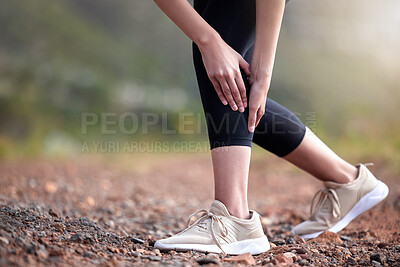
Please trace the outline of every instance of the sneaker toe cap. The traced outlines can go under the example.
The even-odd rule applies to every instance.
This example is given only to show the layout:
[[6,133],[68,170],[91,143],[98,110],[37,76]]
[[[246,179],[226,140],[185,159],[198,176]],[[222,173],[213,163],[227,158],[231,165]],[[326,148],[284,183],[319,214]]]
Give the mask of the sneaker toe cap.
[[204,237],[198,236],[173,236],[168,238],[162,239],[160,240],[155,243],[155,246],[161,246],[177,244],[213,244],[212,239]]
[[328,227],[320,222],[307,220],[299,224],[292,229],[292,234],[301,236],[306,235],[307,235],[323,231],[327,229],[328,229]]

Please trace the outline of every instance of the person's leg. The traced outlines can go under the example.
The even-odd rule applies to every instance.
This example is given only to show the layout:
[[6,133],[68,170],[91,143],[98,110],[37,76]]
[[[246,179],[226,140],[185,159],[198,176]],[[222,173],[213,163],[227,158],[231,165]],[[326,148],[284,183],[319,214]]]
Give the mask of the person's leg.
[[[259,145],[268,151],[288,161],[322,181],[330,181],[340,183],[345,183],[354,180],[357,176],[358,172],[357,168],[344,160],[336,154],[317,137],[314,133],[304,126],[302,122],[289,110],[271,99],[267,99],[265,113],[254,133],[253,142]],[[252,55],[252,46],[246,54],[245,59],[250,60]]]
[[[193,59],[202,102],[206,118],[213,165],[215,189],[215,199],[225,204],[230,214],[238,218],[244,219],[249,217],[249,211],[247,201],[247,190],[252,138],[253,134],[247,130],[248,108],[242,113],[233,110],[228,106],[224,106],[219,99],[203,65],[202,56],[197,46],[193,43]],[[198,12],[220,35],[230,46],[243,56],[254,42],[255,10],[255,0],[215,0],[201,1],[194,1],[194,7]],[[245,81],[248,94],[250,87],[245,79]]]
[[247,219],[249,218],[249,212],[247,200],[248,176],[250,162],[251,148],[247,146],[227,146],[223,147],[219,147],[212,149],[212,157],[214,173],[215,195],[215,199],[220,201],[225,204],[231,215],[232,215],[238,218]]
[[309,219],[293,228],[291,232],[305,238],[314,238],[326,230],[336,233],[346,227],[355,217],[368,210],[383,200],[388,195],[388,187],[380,181],[367,169],[366,165],[360,164],[353,166],[342,159],[331,150],[307,128],[303,125],[297,117],[285,108],[268,98],[266,106],[266,111],[254,134],[253,141],[269,151],[291,162],[324,182],[324,188],[317,192],[311,204],[311,213]]
[[358,176],[358,169],[353,165],[344,160],[335,153],[318,138],[312,131],[307,128],[307,131],[302,141],[298,147],[283,158],[317,178],[322,181],[330,181],[338,183],[347,183],[352,181]]

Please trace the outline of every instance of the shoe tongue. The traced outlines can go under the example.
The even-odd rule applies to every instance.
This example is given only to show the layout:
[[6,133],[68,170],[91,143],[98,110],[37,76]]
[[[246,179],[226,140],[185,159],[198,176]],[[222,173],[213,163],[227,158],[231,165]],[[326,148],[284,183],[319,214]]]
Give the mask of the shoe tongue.
[[230,216],[230,215],[227,209],[223,203],[217,200],[214,200],[212,203],[210,210],[210,212],[216,215],[219,215]]

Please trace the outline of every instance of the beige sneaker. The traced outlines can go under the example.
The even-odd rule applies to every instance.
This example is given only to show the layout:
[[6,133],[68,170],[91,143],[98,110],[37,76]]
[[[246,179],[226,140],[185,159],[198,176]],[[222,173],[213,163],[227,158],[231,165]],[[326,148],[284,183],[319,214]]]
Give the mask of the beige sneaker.
[[[181,232],[171,237],[157,241],[154,246],[161,250],[175,250],[182,251],[193,250],[203,252],[223,253],[231,255],[237,255],[247,253],[258,254],[269,250],[270,246],[267,238],[264,234],[261,223],[261,217],[256,211],[250,211],[251,219],[239,219],[230,215],[224,204],[214,199],[210,211],[205,210],[201,210],[193,214],[189,218],[188,227]],[[196,215],[201,215],[194,223],[190,224],[191,218]]]
[[[310,213],[311,213],[310,219],[296,226],[292,229],[292,233],[304,238],[314,238],[326,230],[336,233],[344,228],[355,218],[362,213],[368,210],[386,198],[389,191],[387,186],[382,182],[376,179],[372,173],[367,168],[365,164],[357,164],[359,171],[358,177],[352,182],[345,184],[340,184],[332,182],[324,182],[325,188],[316,193],[312,201]],[[319,197],[315,205],[314,203],[318,196]]]

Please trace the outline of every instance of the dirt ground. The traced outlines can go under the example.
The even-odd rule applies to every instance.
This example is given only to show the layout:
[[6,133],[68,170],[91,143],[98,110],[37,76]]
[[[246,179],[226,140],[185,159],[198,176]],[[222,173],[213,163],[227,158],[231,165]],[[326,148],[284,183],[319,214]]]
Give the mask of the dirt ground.
[[280,159],[274,157],[255,155],[252,160],[249,187],[249,205],[263,216],[263,226],[272,246],[270,251],[257,256],[225,257],[219,255],[190,252],[185,253],[173,251],[164,253],[153,248],[154,241],[173,234],[185,227],[188,215],[200,209],[208,209],[214,195],[210,154],[183,154],[148,154],[104,157],[90,156],[66,159],[9,160],[0,162],[0,266],[31,266],[38,265],[79,266],[90,265],[113,266],[152,265],[187,266],[209,264],[229,266],[240,263],[247,265],[299,265],[344,266],[348,265],[381,266],[400,266],[400,174],[383,163],[379,163],[369,169],[389,186],[391,192],[385,201],[357,218],[347,227],[337,234],[326,233],[314,240],[306,241],[290,234],[291,227],[307,218],[310,202],[316,191],[321,187],[321,183]]

